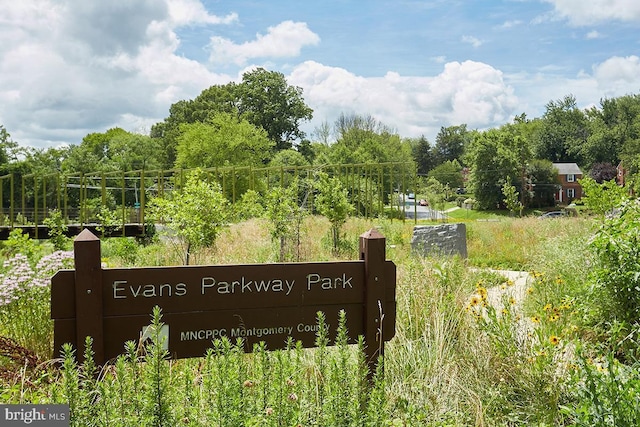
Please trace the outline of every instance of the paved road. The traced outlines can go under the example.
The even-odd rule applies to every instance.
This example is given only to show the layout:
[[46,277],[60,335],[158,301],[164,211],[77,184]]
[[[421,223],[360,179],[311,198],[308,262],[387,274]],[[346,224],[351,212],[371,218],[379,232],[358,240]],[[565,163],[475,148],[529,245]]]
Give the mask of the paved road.
[[410,219],[414,219],[415,214],[417,214],[417,219],[426,220],[444,220],[448,217],[443,212],[431,209],[430,207],[418,205],[414,206],[414,200],[410,200],[405,203],[405,214],[406,218]]

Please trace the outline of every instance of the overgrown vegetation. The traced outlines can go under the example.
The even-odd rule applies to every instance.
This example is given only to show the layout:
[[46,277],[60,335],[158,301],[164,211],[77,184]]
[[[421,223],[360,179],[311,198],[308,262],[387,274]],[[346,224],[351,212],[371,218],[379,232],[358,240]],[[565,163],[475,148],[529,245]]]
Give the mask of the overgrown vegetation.
[[[344,239],[356,242],[360,234],[375,225],[387,236],[388,256],[398,267],[396,337],[386,345],[384,364],[373,385],[368,385],[361,345],[346,345],[339,331],[336,346],[328,347],[325,335],[318,335],[319,349],[302,349],[291,341],[286,350],[272,351],[259,346],[246,356],[239,344],[225,340],[212,342],[211,350],[201,358],[171,361],[156,340],[144,349],[139,343],[128,343],[121,357],[101,369],[89,363],[77,364],[72,348],[65,349],[65,356],[59,368],[47,362],[51,349],[51,326],[48,317],[48,287],[43,280],[70,262],[69,253],[40,258],[45,248],[28,248],[26,241],[16,240],[2,248],[7,257],[0,287],[3,297],[0,313],[0,351],[1,402],[64,402],[72,404],[72,425],[318,425],[633,425],[638,416],[635,398],[640,391],[635,299],[621,293],[635,285],[633,273],[625,274],[621,265],[635,272],[638,210],[634,203],[623,208],[621,216],[608,219],[570,218],[546,221],[529,218],[505,218],[498,222],[469,222],[469,259],[443,258],[416,258],[410,254],[409,243],[412,224],[382,219],[372,222],[351,218],[343,226]],[[220,230],[214,247],[201,249],[198,259],[203,264],[277,261],[281,253],[272,244],[267,220],[253,219]],[[177,262],[162,240],[140,247],[133,240],[117,239],[103,243],[109,265],[167,265]],[[327,233],[332,224],[324,218],[309,216],[302,221],[300,260],[353,259],[357,251],[337,253],[316,237]],[[517,281],[478,266],[528,271],[528,278]],[[613,263],[625,250],[627,262]],[[34,262],[17,252],[30,250]],[[20,285],[13,285],[12,277],[22,277]],[[161,322],[160,312],[154,313],[154,323]],[[600,304],[609,297],[611,305]],[[589,275],[595,265],[597,274]]]
[[184,256],[184,264],[189,265],[192,251],[205,247],[213,246],[222,229],[226,226],[226,222],[229,215],[228,202],[222,193],[218,184],[207,181],[201,171],[197,170],[188,176],[186,182],[183,187],[167,197],[157,197],[152,201],[151,208],[155,217],[160,221],[166,223],[175,236],[182,245]]
[[[154,310],[151,344],[127,342],[121,356],[102,367],[94,366],[90,346],[79,365],[73,349],[65,346],[61,363],[51,363],[52,327],[49,317],[50,277],[60,269],[71,267],[71,252],[55,251],[55,242],[36,242],[15,229],[0,248],[5,259],[0,270],[0,400],[4,402],[69,402],[73,425],[128,426],[223,425],[244,426],[487,425],[635,425],[638,416],[637,397],[640,392],[640,363],[638,345],[640,231],[640,203],[628,200],[610,209],[611,194],[598,187],[587,192],[596,215],[545,220],[507,217],[494,221],[468,223],[468,259],[437,257],[420,258],[410,252],[411,224],[382,217],[374,221],[348,217],[346,193],[337,177],[302,183],[294,179],[288,189],[274,187],[265,203],[265,216],[231,224],[220,220],[233,214],[220,190],[196,174],[168,198],[156,200],[157,214],[170,218],[173,230],[161,231],[158,239],[140,246],[134,239],[112,238],[103,243],[103,261],[110,266],[177,265],[184,254],[169,250],[179,238],[197,248],[199,264],[264,263],[294,258],[300,261],[357,259],[358,237],[374,225],[387,236],[387,257],[397,265],[397,320],[395,337],[389,343],[371,384],[365,362],[364,341],[348,346],[344,315],[337,329],[337,339],[330,343],[323,315],[319,313],[316,349],[305,349],[290,340],[285,350],[271,351],[260,344],[245,356],[242,341],[216,340],[201,358],[171,361],[160,340],[161,311]],[[308,214],[304,204],[312,187],[320,212],[335,214],[322,217]],[[318,236],[340,236],[340,251],[333,240]],[[297,252],[283,251],[293,242]],[[504,196],[515,196],[512,188]]]

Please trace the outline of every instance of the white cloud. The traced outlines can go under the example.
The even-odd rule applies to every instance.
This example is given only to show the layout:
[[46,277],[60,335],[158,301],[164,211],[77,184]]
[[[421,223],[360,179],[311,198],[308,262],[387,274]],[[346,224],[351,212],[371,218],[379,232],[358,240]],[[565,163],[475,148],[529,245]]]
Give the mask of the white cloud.
[[[523,69],[519,75],[503,75],[501,71],[485,63],[470,61],[448,63],[445,56],[426,57],[443,67],[436,76],[408,76],[392,72],[376,77],[364,77],[344,69],[310,61],[283,65],[276,59],[296,57],[302,48],[319,44],[321,38],[303,22],[286,21],[268,28],[265,33],[243,43],[221,38],[212,38],[210,46],[213,64],[239,64],[233,75],[212,72],[211,63],[202,63],[179,54],[181,49],[180,28],[198,26],[210,30],[240,21],[236,12],[218,16],[207,10],[199,0],[111,0],[105,3],[82,0],[0,0],[2,11],[0,17],[0,122],[21,145],[57,146],[64,142],[77,143],[88,133],[119,126],[132,131],[147,129],[168,114],[170,103],[193,98],[210,85],[238,81],[243,72],[254,68],[258,61],[272,69],[290,70],[289,83],[303,87],[305,100],[315,111],[312,126],[326,119],[331,123],[342,111],[373,115],[405,136],[435,136],[440,127],[465,123],[471,128],[484,128],[501,125],[523,111],[537,117],[546,103],[570,93],[586,105],[606,96],[618,96],[637,91],[640,86],[640,60],[637,56],[615,56],[590,66],[578,75],[566,77],[567,70],[552,65],[538,69],[538,74]],[[611,0],[603,11],[604,0],[583,1],[555,0],[555,19],[569,19],[574,24],[589,21],[591,15],[611,20],[640,20],[640,3]],[[484,42],[476,37],[466,36],[461,40],[478,48]],[[503,28],[521,24],[517,21],[506,21]],[[585,37],[600,35],[593,31]],[[624,9],[624,17],[615,18]]]
[[521,20],[509,20],[507,21],[506,21],[497,28],[505,29],[509,29],[520,25],[523,23]]
[[223,17],[219,17],[215,15],[211,15],[204,7],[200,1],[196,0],[172,0],[168,2],[169,14],[172,22],[177,26],[199,24],[230,24],[238,21],[238,17],[237,13],[231,13],[228,15]]
[[522,112],[526,112],[529,117],[538,117],[544,113],[544,107],[549,101],[560,99],[566,95],[573,94],[576,98],[579,108],[585,108],[598,104],[600,99],[604,97],[618,97],[637,92],[640,82],[640,58],[635,56],[627,57],[612,57],[600,63],[594,64],[590,72],[582,71],[573,77],[566,77],[562,74],[555,74],[551,71],[534,74],[525,73],[515,74],[505,76],[505,80],[512,85],[518,87],[518,97],[527,102],[519,106]]
[[412,77],[402,76],[397,73],[387,73],[384,77],[368,78],[361,77],[340,68],[326,66],[312,61],[308,61],[295,68],[289,77],[289,83],[303,88],[305,100],[314,110],[314,121],[316,125],[326,120],[331,123],[343,112],[352,112],[360,114],[370,114],[385,124],[397,129],[402,136],[417,136],[423,134],[432,139],[441,127],[466,123],[471,128],[486,128],[509,121],[518,103],[511,87],[504,83],[501,72],[486,64],[471,61],[447,63],[440,74],[434,77]]
[[640,2],[636,0],[544,0],[545,2],[550,3],[554,6],[555,12],[560,17],[568,20],[572,24],[578,26],[588,25],[610,21],[617,21],[640,22]]
[[190,0],[143,0],[133,3],[127,0],[112,0],[108,2],[87,2],[83,0],[22,0],[18,2],[3,1],[3,13],[0,17],[0,103],[0,122],[20,144],[34,146],[56,146],[62,143],[78,143],[89,132],[103,131],[111,127],[120,126],[133,131],[147,127],[167,116],[170,104],[180,99],[193,98],[211,84],[230,82],[235,77],[213,74],[203,64],[176,54],[180,41],[174,29],[180,25],[223,24],[235,20],[233,15],[219,18],[207,13],[199,2]]
[[470,44],[475,48],[476,48],[480,47],[483,43],[481,40],[473,36],[471,36],[464,35],[461,39],[462,42]]
[[640,58],[636,55],[625,57],[612,57],[601,63],[593,66],[593,75],[597,82],[599,88],[605,95],[610,97],[626,95],[637,91],[640,86]]
[[598,31],[594,30],[589,32],[588,32],[585,37],[590,40],[593,39],[597,39],[602,37],[602,36]]
[[212,37],[210,44],[210,61],[214,63],[227,63],[232,62],[238,65],[245,65],[249,59],[270,57],[275,58],[298,56],[303,47],[309,45],[315,45],[319,43],[320,37],[309,29],[306,23],[289,21],[285,21],[275,26],[269,27],[266,35],[257,34],[255,40],[239,44],[234,43],[230,40],[220,37]]

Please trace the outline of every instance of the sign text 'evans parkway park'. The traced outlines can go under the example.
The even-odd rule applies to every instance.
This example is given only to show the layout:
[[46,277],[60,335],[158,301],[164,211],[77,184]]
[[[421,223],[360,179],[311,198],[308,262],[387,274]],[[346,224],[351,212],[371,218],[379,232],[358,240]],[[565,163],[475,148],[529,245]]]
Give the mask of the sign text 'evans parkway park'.
[[101,268],[100,240],[86,229],[74,240],[75,270],[60,270],[52,277],[51,316],[54,321],[54,356],[58,356],[63,343],[71,343],[77,350],[77,356],[83,357],[85,336],[92,336],[96,362],[100,364],[122,353],[126,341],[138,341],[149,324],[153,307],[160,306],[163,315],[165,346],[173,358],[199,357],[204,355],[214,340],[225,336],[234,341],[241,337],[245,343],[245,351],[251,351],[254,344],[264,340],[268,349],[284,348],[288,337],[301,341],[304,347],[314,347],[317,328],[317,312],[322,311],[330,328],[330,338],[334,338],[340,310],[346,311],[348,333],[353,343],[358,335],[364,336],[370,364],[383,351],[384,343],[394,336],[396,311],[395,296],[396,268],[392,261],[385,260],[385,239],[377,230],[373,229],[360,236],[360,260],[330,262],[130,268]]

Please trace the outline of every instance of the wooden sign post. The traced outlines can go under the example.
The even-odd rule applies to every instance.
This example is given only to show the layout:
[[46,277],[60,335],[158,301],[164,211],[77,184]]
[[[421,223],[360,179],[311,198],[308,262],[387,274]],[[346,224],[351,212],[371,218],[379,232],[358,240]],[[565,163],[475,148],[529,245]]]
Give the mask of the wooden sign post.
[[334,337],[340,311],[345,310],[350,341],[354,343],[361,334],[366,340],[368,361],[372,366],[383,351],[384,343],[395,335],[396,304],[395,300],[396,268],[392,261],[385,260],[385,238],[375,229],[360,235],[360,260],[331,262],[129,268],[101,268],[100,240],[86,229],[74,240],[75,270],[60,270],[52,277],[51,316],[54,321],[54,357],[59,356],[62,344],[71,343],[78,351],[78,358],[82,360],[86,336],[92,337],[96,363],[100,364],[121,354],[126,341],[138,341],[150,323],[150,315],[156,305],[162,309],[167,349],[173,358],[199,357],[204,355],[213,340],[226,336],[233,341],[242,337],[247,352],[251,351],[254,344],[264,341],[269,349],[283,348],[289,336],[306,347],[314,347],[317,329],[317,312],[323,312]]

